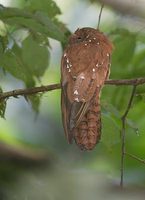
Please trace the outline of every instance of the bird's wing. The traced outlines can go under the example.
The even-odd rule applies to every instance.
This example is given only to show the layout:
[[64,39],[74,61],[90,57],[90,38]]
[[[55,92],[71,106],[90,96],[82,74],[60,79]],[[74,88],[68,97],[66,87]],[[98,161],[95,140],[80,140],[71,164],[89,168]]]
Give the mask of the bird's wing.
[[101,45],[97,47],[94,45],[89,44],[86,48],[82,47],[83,44],[78,47],[69,49],[65,52],[62,58],[61,69],[61,79],[62,91],[61,100],[62,112],[63,124],[66,136],[68,141],[71,142],[73,135],[72,130],[78,126],[85,114],[88,110],[92,99],[95,93],[96,89],[102,87],[107,77],[109,72],[109,68],[110,58],[109,52],[103,50]]

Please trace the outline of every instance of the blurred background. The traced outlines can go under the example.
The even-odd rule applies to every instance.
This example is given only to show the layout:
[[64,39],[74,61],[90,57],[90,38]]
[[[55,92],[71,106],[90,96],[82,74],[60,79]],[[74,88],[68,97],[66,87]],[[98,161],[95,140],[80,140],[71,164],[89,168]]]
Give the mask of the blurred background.
[[[22,97],[16,98],[11,97],[5,102],[1,102],[0,135],[0,200],[15,200],[19,199],[24,200],[40,199],[44,200],[79,199],[130,199],[144,199],[145,175],[145,165],[137,161],[126,156],[124,172],[125,190],[122,192],[119,188],[120,175],[121,145],[120,137],[121,125],[121,117],[126,108],[132,88],[129,86],[116,86],[106,85],[103,89],[101,98],[102,114],[102,137],[100,142],[93,151],[87,152],[80,151],[75,143],[69,146],[65,138],[61,120],[60,103],[60,90],[53,91],[27,98]],[[53,5],[51,0],[41,0],[41,2],[32,0],[0,0],[0,37],[1,41],[0,52],[1,56],[0,67],[0,85],[3,91],[9,91],[15,89],[42,85],[46,85],[60,82],[60,66],[61,56],[68,37],[70,33],[75,31],[79,27],[97,27],[99,13],[101,6],[100,2],[106,3],[101,16],[100,28],[110,39],[114,45],[114,50],[112,58],[111,79],[119,79],[145,77],[145,1],[141,0],[137,1],[133,0],[122,1],[68,0],[70,1],[55,0]],[[126,144],[126,151],[137,156],[143,160],[145,157],[145,85],[137,87],[137,92],[127,119]],[[32,22],[24,21],[25,16],[31,17],[31,14],[40,14],[34,17],[44,20],[50,27],[39,27],[36,23],[34,27]],[[14,60],[13,55],[17,56],[22,59],[28,68],[24,71]],[[46,20],[46,14],[50,18],[50,22]],[[22,13],[12,8],[21,9]],[[11,6],[12,10],[4,9]],[[20,17],[24,19],[19,20]]]

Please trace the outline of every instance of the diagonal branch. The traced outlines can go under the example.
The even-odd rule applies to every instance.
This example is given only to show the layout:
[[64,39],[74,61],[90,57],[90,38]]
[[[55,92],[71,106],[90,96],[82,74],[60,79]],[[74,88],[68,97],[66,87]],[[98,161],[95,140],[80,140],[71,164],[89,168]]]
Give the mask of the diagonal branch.
[[[24,96],[31,95],[39,93],[42,93],[58,89],[62,88],[61,87],[59,83],[57,84],[55,84],[43,86],[30,88],[23,89],[19,89],[6,92],[1,93],[0,96],[0,101],[2,101],[10,97]],[[145,84],[145,78],[139,78],[135,79],[128,79],[112,80],[107,80],[105,83],[105,84],[110,85],[120,86],[123,85],[138,85]]]
[[120,182],[120,186],[123,187],[124,179],[124,166],[125,150],[125,144],[126,128],[126,118],[128,114],[132,104],[133,99],[135,95],[137,85],[135,85],[137,84],[133,85],[133,87],[131,95],[126,109],[121,119],[122,120],[122,124],[121,137],[121,144],[122,142],[121,147],[121,170],[120,168],[121,173]]
[[137,157],[137,156],[134,155],[126,152],[125,151],[125,155],[129,156],[129,157],[134,159],[142,163],[143,164],[145,164],[145,160],[142,159]]

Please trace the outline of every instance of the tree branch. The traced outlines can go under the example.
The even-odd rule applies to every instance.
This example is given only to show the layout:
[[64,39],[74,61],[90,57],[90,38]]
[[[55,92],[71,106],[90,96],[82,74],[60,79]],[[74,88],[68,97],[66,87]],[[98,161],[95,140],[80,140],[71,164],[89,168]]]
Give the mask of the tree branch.
[[[59,89],[61,88],[60,84],[51,84],[53,85],[48,85],[44,86],[36,87],[24,89],[19,89],[6,92],[1,93],[0,96],[0,101],[2,101],[10,97],[14,97],[23,96],[31,95],[39,93],[42,93],[54,90]],[[107,80],[105,83],[105,84],[110,85],[120,86],[123,85],[138,85],[145,84],[145,78],[139,78],[135,79],[128,79],[112,80]]]
[[53,85],[48,85],[44,86],[36,87],[24,89],[19,89],[6,92],[1,93],[0,96],[0,101],[4,101],[3,100],[8,98],[11,97],[24,96],[31,95],[39,93],[42,93],[53,90],[60,89],[60,84],[51,84]]
[[136,1],[124,0],[99,0],[100,3],[104,3],[104,4],[109,6],[116,10],[117,11],[123,14],[124,15],[130,15],[142,18],[144,19],[145,17],[144,6],[145,8],[145,2],[142,0],[138,0],[136,5]]
[[125,152],[125,156],[126,155],[142,163],[143,164],[145,164],[145,160],[142,159],[137,157],[137,156],[134,155],[129,153]]
[[[126,109],[121,119],[122,121],[122,125],[121,136],[122,140],[121,149],[121,170],[120,168],[121,173],[120,186],[123,187],[124,171],[124,159],[125,155],[127,155],[143,163],[145,163],[145,161],[138,158],[133,155],[126,153],[125,148],[125,142],[126,124],[126,118],[128,114],[132,104],[133,99],[135,95],[136,87],[139,85],[145,84],[145,77],[141,77],[143,78],[129,79],[111,80],[107,80],[105,83],[105,85],[109,85],[120,86],[124,85],[127,86],[133,86],[132,92]],[[4,100],[9,98],[10,97],[15,97],[22,96],[33,95],[38,93],[42,93],[58,89],[61,89],[61,85],[58,83],[59,84],[54,84],[43,86],[30,88],[24,89],[19,89],[6,92],[0,93],[0,101],[4,101]]]
[[121,85],[138,85],[145,84],[145,77],[140,77],[142,78],[130,79],[126,79],[112,80],[111,79],[106,81],[105,84],[114,85],[118,86]]
[[121,173],[120,182],[120,186],[123,187],[124,177],[124,166],[125,150],[125,144],[126,128],[126,118],[128,114],[132,104],[133,99],[135,95],[137,85],[135,85],[137,84],[133,85],[133,87],[131,95],[126,109],[121,119],[122,120],[122,124],[121,137],[121,143],[122,141],[121,148],[121,170],[120,168]]

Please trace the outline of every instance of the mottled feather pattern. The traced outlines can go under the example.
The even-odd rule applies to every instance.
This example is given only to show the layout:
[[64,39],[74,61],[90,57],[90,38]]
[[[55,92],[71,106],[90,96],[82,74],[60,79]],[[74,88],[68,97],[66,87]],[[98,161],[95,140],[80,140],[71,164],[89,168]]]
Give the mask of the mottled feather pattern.
[[[99,97],[97,96],[95,96],[92,100],[90,105],[86,113],[83,117],[81,121],[77,127],[78,128],[74,129],[74,138],[77,144],[80,148],[80,149],[85,150],[89,150],[93,149],[96,144],[99,140],[100,139],[101,127],[101,117],[100,108]],[[96,91],[96,94],[99,95],[99,91],[100,90]]]
[[63,124],[66,136],[70,144],[74,138],[74,140],[81,149],[85,150],[89,150],[93,149],[100,138],[101,132],[101,125],[100,102],[100,93],[101,89],[109,75],[110,65],[110,57],[112,50],[112,44],[104,34],[97,30],[92,28],[83,28],[77,30],[70,38],[67,46],[62,57],[61,70],[62,100],[62,112]]

